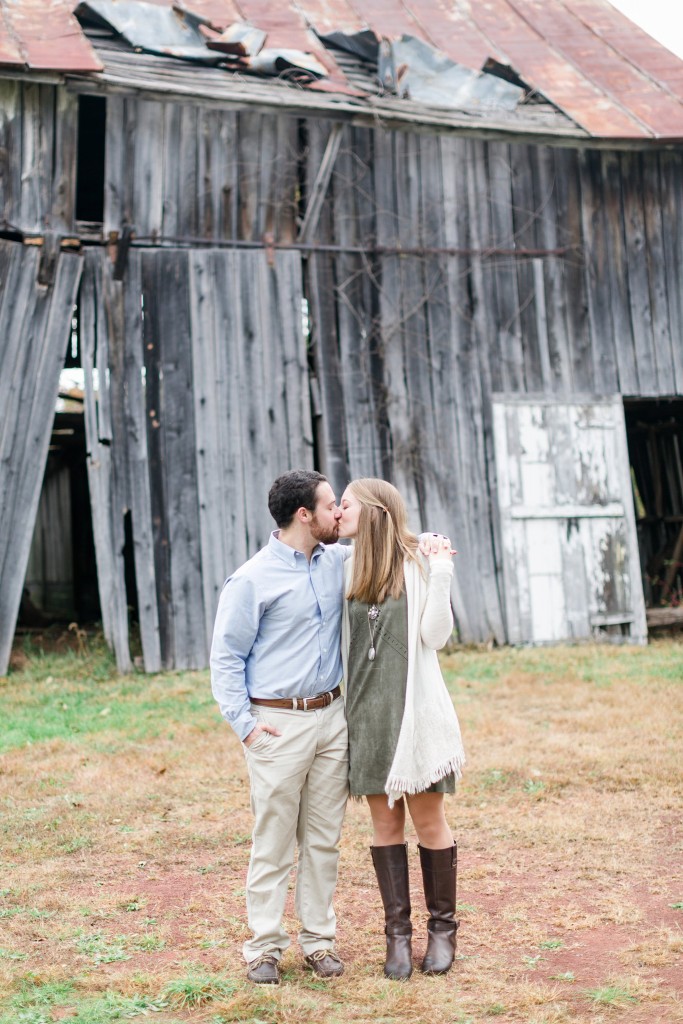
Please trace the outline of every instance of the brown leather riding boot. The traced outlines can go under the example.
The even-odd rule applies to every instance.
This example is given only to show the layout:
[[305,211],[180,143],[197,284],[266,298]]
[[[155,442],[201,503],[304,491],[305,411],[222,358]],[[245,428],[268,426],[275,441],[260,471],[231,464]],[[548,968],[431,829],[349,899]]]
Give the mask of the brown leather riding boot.
[[387,950],[384,971],[386,977],[395,980],[404,980],[409,978],[412,972],[412,957],[411,938],[412,934],[407,845],[406,843],[387,846],[371,847],[371,853],[385,913],[385,930]]
[[418,845],[422,871],[426,905],[430,916],[428,923],[428,943],[421,969],[424,973],[435,974],[443,974],[450,970],[453,963],[456,947],[456,932],[459,924],[455,919],[456,898],[457,844],[454,842],[452,847],[440,850],[431,850]]

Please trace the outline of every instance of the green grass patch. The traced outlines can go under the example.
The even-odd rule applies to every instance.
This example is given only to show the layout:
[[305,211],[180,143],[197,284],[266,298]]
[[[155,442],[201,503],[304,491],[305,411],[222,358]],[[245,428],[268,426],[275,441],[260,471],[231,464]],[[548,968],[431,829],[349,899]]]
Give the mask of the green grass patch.
[[626,1004],[639,1002],[637,997],[633,996],[628,989],[615,985],[610,985],[599,988],[585,991],[586,996],[595,1004],[613,1006],[618,1006]]
[[211,1002],[217,998],[224,998],[233,995],[236,990],[236,984],[226,979],[209,973],[201,969],[190,967],[185,975],[170,982],[163,989],[162,998],[167,1004],[177,1009],[195,1009]]
[[[117,734],[125,740],[124,745],[168,733],[169,724],[183,722],[206,728],[215,726],[218,714],[205,673],[177,673],[152,677],[143,675],[124,677],[116,676],[108,659],[84,659],[87,670],[69,655],[37,657],[24,671],[11,674],[0,683],[0,701],[4,724],[0,739],[0,753],[48,741],[60,740],[84,745],[87,740],[91,748],[107,753],[116,752],[122,744],[111,736]],[[92,744],[92,738],[104,734],[98,744]],[[54,781],[51,785],[63,785],[62,781]]]

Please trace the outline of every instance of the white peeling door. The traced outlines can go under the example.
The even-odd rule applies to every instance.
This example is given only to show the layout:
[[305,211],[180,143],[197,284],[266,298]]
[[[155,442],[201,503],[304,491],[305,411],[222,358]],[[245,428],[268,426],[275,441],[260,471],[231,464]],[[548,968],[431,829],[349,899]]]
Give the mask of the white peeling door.
[[493,404],[494,439],[502,542],[507,634],[509,643],[545,643],[605,636],[637,643],[646,641],[647,631],[622,401],[620,396],[602,400],[556,400],[495,396]]

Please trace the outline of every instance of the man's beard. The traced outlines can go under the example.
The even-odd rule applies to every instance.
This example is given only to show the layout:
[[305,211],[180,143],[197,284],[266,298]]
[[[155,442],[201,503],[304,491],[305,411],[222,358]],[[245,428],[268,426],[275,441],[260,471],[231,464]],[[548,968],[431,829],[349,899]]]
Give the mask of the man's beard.
[[316,516],[313,515],[310,528],[312,536],[316,541],[328,544],[336,543],[338,539],[338,524],[335,522],[334,526],[330,528],[323,527],[319,522]]

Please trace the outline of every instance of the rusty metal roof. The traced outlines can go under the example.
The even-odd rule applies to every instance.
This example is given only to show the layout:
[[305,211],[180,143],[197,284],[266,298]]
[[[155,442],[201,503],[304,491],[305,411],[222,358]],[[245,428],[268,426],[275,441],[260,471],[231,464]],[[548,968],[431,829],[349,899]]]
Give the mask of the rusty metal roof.
[[102,65],[72,12],[73,5],[65,0],[0,0],[0,64],[27,67],[36,70],[71,71],[102,71]]
[[[358,93],[344,73],[344,63],[319,37],[335,33],[351,34],[368,30],[395,43],[404,35],[429,44],[450,60],[477,73],[491,60],[509,68],[527,87],[546,98],[590,136],[602,139],[683,140],[683,61],[661,46],[604,0],[186,0],[183,6],[207,19],[218,33],[237,23],[246,23],[266,33],[265,47],[270,51],[288,50],[310,55],[328,74],[307,87],[317,92]],[[76,4],[67,0],[0,0],[0,66],[39,70],[95,72],[101,68],[100,60],[72,13]],[[158,6],[172,7],[172,0],[151,0]]]

